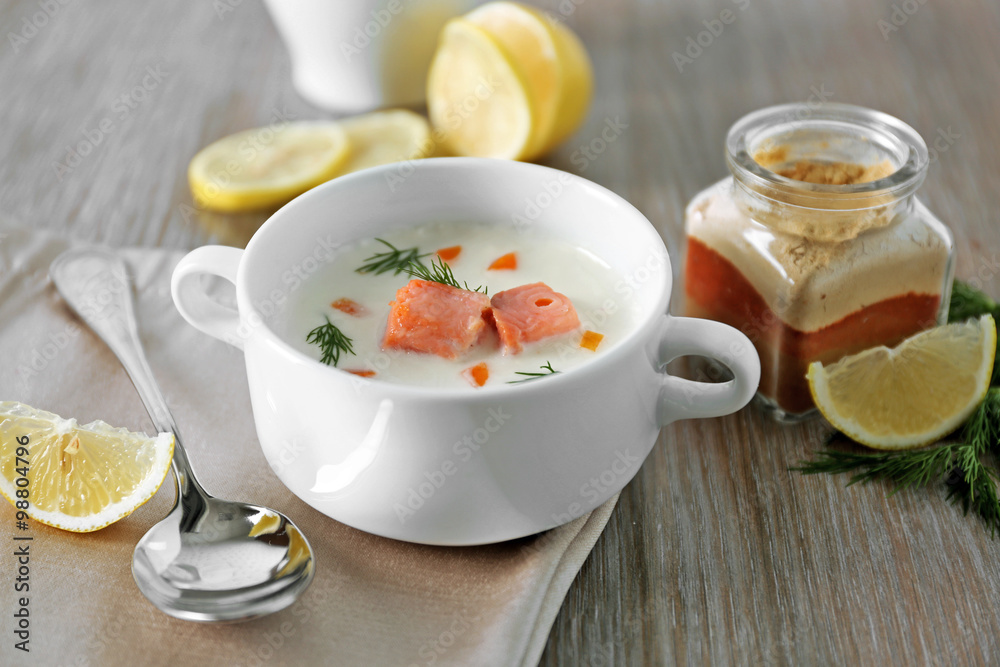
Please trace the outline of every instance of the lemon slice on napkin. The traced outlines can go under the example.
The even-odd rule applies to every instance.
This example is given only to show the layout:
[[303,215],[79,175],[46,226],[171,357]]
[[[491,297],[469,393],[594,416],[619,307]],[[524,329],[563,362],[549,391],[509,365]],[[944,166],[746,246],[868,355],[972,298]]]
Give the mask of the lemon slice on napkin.
[[979,319],[937,327],[916,334],[892,349],[880,346],[844,358],[828,367],[817,361],[809,365],[807,376],[815,403],[830,423],[854,440],[877,449],[908,449],[931,443],[957,428],[968,418],[982,400],[989,387],[996,349],[996,328],[993,318],[987,315]]
[[227,136],[207,146],[194,156],[189,165],[188,176],[193,199],[200,207],[227,212],[254,210],[281,205],[308,190],[341,174],[349,154],[348,135],[340,124],[331,122],[297,122],[255,128]]
[[81,426],[76,421],[17,402],[0,402],[0,493],[18,509],[24,510],[31,519],[72,532],[91,532],[107,526],[127,516],[153,496],[162,483],[171,464],[174,445],[174,435],[164,432],[152,438],[97,421]]

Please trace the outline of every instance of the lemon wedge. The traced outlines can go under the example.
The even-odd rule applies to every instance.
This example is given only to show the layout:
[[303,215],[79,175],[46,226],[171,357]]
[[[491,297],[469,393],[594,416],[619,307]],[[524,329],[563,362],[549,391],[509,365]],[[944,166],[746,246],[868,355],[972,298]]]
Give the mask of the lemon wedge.
[[246,211],[279,206],[306,191],[339,175],[349,157],[349,142],[346,132],[339,124],[330,122],[297,122],[251,129],[227,136],[209,145],[196,154],[189,164],[188,177],[193,199],[200,207],[226,212]]
[[343,174],[379,165],[428,157],[433,153],[430,126],[424,117],[410,111],[397,109],[371,113],[345,119],[339,122],[347,134],[350,149],[348,158],[342,169]]
[[74,532],[91,532],[107,526],[127,516],[153,496],[162,483],[171,464],[174,442],[173,434],[162,433],[153,438],[97,421],[81,426],[73,419],[69,419],[16,402],[0,402],[0,493],[17,508],[25,510],[30,518],[48,525]]
[[876,449],[908,449],[932,443],[957,428],[971,415],[988,390],[996,351],[996,328],[993,318],[987,315],[979,319],[937,327],[914,335],[894,348],[877,347],[844,358],[828,367],[817,361],[809,365],[807,376],[815,404],[831,424],[854,440]]

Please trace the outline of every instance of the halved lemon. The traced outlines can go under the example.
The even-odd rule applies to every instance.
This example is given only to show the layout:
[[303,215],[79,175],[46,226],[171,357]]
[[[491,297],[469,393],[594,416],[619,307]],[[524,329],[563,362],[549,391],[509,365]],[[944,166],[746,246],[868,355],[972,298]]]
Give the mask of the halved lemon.
[[549,151],[575,131],[585,118],[592,93],[592,68],[585,49],[576,35],[562,23],[551,19],[534,7],[515,2],[499,1],[485,4],[466,15],[465,19],[483,28],[498,40],[515,61],[527,82],[530,94],[535,103],[535,122],[532,139],[522,159],[532,159]]
[[[592,68],[585,50],[576,35],[564,25],[548,18],[536,8],[514,2],[500,1],[485,4],[446,26],[428,79],[428,106],[434,128],[447,134],[450,149],[459,154],[527,160],[539,157],[573,133],[585,119],[592,92]],[[530,127],[522,127],[525,115]],[[509,117],[516,106],[516,118]],[[479,28],[481,32],[470,31],[469,27]]]
[[579,129],[586,119],[593,93],[593,68],[585,47],[576,34],[562,23],[545,20],[553,35],[558,59],[562,69],[562,80],[555,122],[552,127],[548,141],[540,150],[542,154],[548,152]]
[[17,402],[0,402],[0,493],[17,508],[25,510],[30,518],[54,527],[76,532],[91,532],[107,526],[127,516],[153,496],[162,483],[170,467],[174,445],[173,434],[164,433],[151,437],[96,421],[80,426],[76,421]]
[[484,29],[458,17],[448,22],[442,32],[439,46],[429,70],[427,100],[429,117],[434,128],[442,137],[446,149],[458,155],[515,159],[525,157],[531,141],[534,125],[534,101],[530,96],[528,83],[515,63],[499,42]]
[[434,152],[429,124],[424,117],[410,111],[398,109],[371,113],[345,119],[340,122],[347,135],[350,148],[348,158],[342,168],[343,174],[379,165],[428,157]]
[[339,124],[331,122],[295,122],[255,128],[224,137],[202,149],[190,162],[188,171],[189,183],[194,201],[199,207],[228,212],[244,211],[279,206],[306,191],[341,174],[349,154],[349,142],[346,132]]
[[530,159],[540,154],[552,133],[558,107],[563,73],[558,57],[553,32],[541,13],[534,9],[514,2],[492,2],[481,6],[464,17],[469,22],[480,27],[489,33],[515,62],[523,76],[530,98],[533,102],[533,121],[531,137],[521,156],[522,159]]
[[813,399],[822,413],[832,425],[856,441],[877,449],[908,449],[932,443],[959,427],[974,411],[988,390],[996,351],[996,328],[993,318],[987,315],[979,319],[937,327],[914,335],[892,349],[882,346],[846,357],[827,367],[816,361],[809,366],[807,375]]

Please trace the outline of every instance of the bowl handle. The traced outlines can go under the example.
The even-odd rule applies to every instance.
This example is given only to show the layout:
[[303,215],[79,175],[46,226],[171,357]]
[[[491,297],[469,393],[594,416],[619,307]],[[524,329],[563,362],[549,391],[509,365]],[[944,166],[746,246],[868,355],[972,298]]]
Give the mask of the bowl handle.
[[204,274],[222,277],[235,285],[239,266],[244,250],[223,246],[204,246],[194,250],[181,259],[173,271],[171,282],[171,292],[175,306],[187,322],[201,331],[241,349],[243,348],[243,338],[239,335],[240,317],[236,310],[222,305],[208,297],[199,278]]
[[658,360],[664,365],[681,356],[699,355],[711,358],[725,366],[733,373],[734,378],[724,383],[709,383],[689,380],[663,373],[660,394],[659,421],[662,426],[680,419],[714,417],[729,414],[743,408],[756,393],[760,378],[760,361],[754,346],[746,336],[734,328],[716,321],[666,315],[660,335]]

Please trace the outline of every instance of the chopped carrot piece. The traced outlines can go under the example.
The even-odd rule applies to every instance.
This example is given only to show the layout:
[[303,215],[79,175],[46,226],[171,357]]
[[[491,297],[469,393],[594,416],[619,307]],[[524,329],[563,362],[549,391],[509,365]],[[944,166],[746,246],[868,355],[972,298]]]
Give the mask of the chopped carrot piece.
[[340,299],[333,301],[330,306],[347,314],[357,317],[361,317],[368,314],[368,310],[361,304],[349,298],[340,298]]
[[481,387],[487,382],[489,375],[488,365],[484,362],[480,362],[480,363],[464,370],[463,374],[471,385]]
[[603,339],[605,335],[588,330],[583,334],[580,344],[580,347],[594,351],[595,351]]
[[462,245],[458,245],[437,250],[436,253],[442,261],[450,261],[456,258],[460,253],[462,249]]
[[496,259],[488,268],[488,270],[512,270],[517,269],[517,253],[511,252]]
[[362,369],[343,369],[347,371],[346,372],[362,377],[370,378],[375,376],[376,372],[372,370]]

